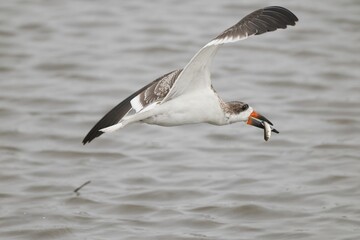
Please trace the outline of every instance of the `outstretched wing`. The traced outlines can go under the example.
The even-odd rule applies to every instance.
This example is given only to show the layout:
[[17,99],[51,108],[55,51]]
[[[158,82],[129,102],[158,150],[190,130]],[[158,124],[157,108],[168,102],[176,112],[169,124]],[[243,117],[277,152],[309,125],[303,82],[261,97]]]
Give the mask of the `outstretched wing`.
[[161,102],[168,93],[177,78],[182,70],[175,70],[168,73],[150,83],[134,93],[130,96],[124,100],[112,109],[102,118],[101,118],[89,132],[83,140],[82,143],[85,144],[91,142],[94,138],[98,137],[104,133],[100,130],[116,124],[126,115],[133,109],[138,112],[155,102]]
[[289,25],[294,26],[298,19],[292,12],[285,8],[277,6],[271,6],[253,12],[245,17],[236,24],[226,30],[211,41],[198,51],[186,66],[179,76],[176,82],[170,90],[169,94],[165,97],[163,102],[187,92],[201,88],[211,87],[210,72],[210,66],[217,51],[222,44],[227,43],[234,42],[245,39],[253,35],[259,35],[267,32],[274,31],[279,28],[284,29]]

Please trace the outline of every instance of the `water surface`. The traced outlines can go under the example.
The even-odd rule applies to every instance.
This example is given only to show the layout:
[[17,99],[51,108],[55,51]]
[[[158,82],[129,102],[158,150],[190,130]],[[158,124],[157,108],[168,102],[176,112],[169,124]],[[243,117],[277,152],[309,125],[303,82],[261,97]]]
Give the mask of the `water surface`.
[[[235,239],[327,239],[360,239],[360,153],[359,149],[360,135],[360,59],[360,2],[354,0],[334,1],[269,2],[261,1],[124,1],[76,1],[15,0],[0,2],[0,167],[0,239],[11,239]],[[81,141],[93,124],[111,108],[134,91],[165,73],[183,66],[209,40],[250,12],[269,4],[286,6],[301,19],[296,27],[260,36],[221,48],[213,66],[213,84],[225,100],[243,100],[273,121],[281,133],[264,143],[262,131],[239,123],[221,127],[203,124],[168,128],[146,125],[132,125],[113,134],[107,134],[83,147]],[[75,194],[73,190],[90,179],[91,183]]]

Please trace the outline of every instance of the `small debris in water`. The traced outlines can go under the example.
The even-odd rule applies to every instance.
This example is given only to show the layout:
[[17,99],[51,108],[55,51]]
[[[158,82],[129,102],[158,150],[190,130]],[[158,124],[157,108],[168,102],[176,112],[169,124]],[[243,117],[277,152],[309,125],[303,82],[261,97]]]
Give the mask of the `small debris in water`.
[[75,192],[78,196],[80,194],[79,191],[85,186],[91,183],[90,179],[89,181],[86,182],[74,190],[74,194]]

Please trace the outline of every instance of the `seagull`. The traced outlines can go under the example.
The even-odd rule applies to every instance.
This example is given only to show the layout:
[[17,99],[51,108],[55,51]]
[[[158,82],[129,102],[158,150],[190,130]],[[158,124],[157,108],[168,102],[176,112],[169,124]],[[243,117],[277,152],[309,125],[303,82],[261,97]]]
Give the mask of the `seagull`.
[[272,132],[279,133],[268,119],[257,112],[247,104],[241,101],[235,101],[225,102],[217,93],[212,85],[210,75],[210,68],[212,61],[218,50],[223,44],[235,42],[246,39],[251,36],[286,28],[289,25],[294,26],[298,19],[293,13],[284,7],[276,6],[269,6],[255,11],[246,16],[237,23],[220,34],[201,48],[184,68],[172,71],[160,77],[137,91],[128,97],[112,109],[104,116],[100,119],[84,138],[82,143],[85,144],[90,142],[104,133],[115,131],[133,123],[140,122],[163,126],[177,126],[186,124],[205,123],[216,125],[225,125],[240,122],[244,122],[248,124],[265,130],[265,132]]

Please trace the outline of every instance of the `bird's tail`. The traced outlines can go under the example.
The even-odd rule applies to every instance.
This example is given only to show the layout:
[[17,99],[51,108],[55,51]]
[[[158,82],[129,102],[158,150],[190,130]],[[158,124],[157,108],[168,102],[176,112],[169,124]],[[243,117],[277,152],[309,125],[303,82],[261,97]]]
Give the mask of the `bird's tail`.
[[99,131],[106,133],[111,132],[113,132],[125,126],[124,121],[122,121],[114,125],[104,128],[100,129]]
[[133,115],[127,116],[125,117],[118,123],[105,128],[100,129],[99,131],[106,133],[115,131],[122,128],[131,123],[133,123],[141,121],[151,116],[152,116],[153,112],[149,110],[153,109],[151,108],[147,108],[149,109],[144,109],[144,110]]

